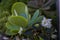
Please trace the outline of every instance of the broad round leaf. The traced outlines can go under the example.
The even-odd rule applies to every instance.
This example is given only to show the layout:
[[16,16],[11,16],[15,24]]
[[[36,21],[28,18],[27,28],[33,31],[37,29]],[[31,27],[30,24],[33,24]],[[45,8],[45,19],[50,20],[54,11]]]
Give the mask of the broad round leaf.
[[7,31],[4,33],[7,35],[16,35],[18,33],[14,32],[11,32],[8,28]]
[[[6,24],[7,29],[6,32],[7,35],[15,35],[19,32],[21,27],[14,25],[13,25],[8,22]],[[9,30],[9,31],[8,32],[8,30]]]
[[27,6],[23,3],[21,2],[17,2],[13,4],[12,9],[12,14],[16,15],[13,13],[15,13],[14,11],[15,9],[18,14],[23,13],[25,13],[25,6]]
[[[25,3],[19,2],[15,2],[17,3],[14,3],[11,10],[12,14],[13,15],[18,16],[16,15],[20,16],[23,16],[28,19],[28,10],[27,5],[23,4]],[[25,17],[25,15],[26,15],[26,16]]]
[[20,27],[20,26],[13,25],[8,22],[6,24],[6,28],[12,30],[19,31]]
[[8,19],[8,20],[10,23],[15,25],[18,26],[26,27],[28,23],[27,19],[23,18],[25,17],[19,16],[10,16]]

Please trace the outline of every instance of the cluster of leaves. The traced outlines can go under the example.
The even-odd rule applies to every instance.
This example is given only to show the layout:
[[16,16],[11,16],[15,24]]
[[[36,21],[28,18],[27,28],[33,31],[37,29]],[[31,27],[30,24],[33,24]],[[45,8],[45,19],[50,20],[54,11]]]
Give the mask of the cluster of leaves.
[[[43,2],[42,2],[42,0],[40,0],[38,1],[36,0],[35,1],[34,0],[30,2],[30,0],[29,0],[29,3],[28,0],[3,0],[0,2],[0,29],[2,33],[4,30],[6,26],[7,29],[6,29],[6,32],[5,32],[7,35],[16,35],[17,34],[21,26],[22,28],[24,28],[25,30],[24,30],[24,34],[27,33],[29,35],[29,33],[31,34],[33,34],[31,33],[32,30],[29,31],[28,33],[26,29],[27,29],[29,28],[32,27],[32,25],[34,25],[35,23],[39,23],[39,25],[42,19],[43,16],[40,16],[40,10],[33,9],[33,8],[41,8],[45,10],[45,8],[47,8],[50,7],[51,5],[55,3],[55,0],[48,0],[48,1],[47,0],[44,1],[44,0],[43,0]],[[46,16],[52,18],[52,19],[57,20],[55,19],[56,18],[56,15],[54,15],[55,13],[53,14],[53,12],[46,12],[46,11],[44,11],[44,12]],[[31,13],[29,14],[29,12],[28,11],[27,5],[24,4],[24,3],[27,3],[29,7],[32,7],[33,6],[32,10],[31,8],[28,10],[31,11]],[[20,1],[20,2],[24,2],[24,3],[15,3],[15,2]],[[35,11],[36,10],[36,12],[33,14],[33,12],[32,12],[33,10]],[[33,14],[32,19],[30,14]],[[39,40],[36,38],[37,36],[33,37],[36,38],[36,40]],[[53,22],[53,23],[56,23],[56,21]],[[43,4],[43,8],[41,6]],[[12,9],[11,6],[12,6]],[[35,30],[34,28],[33,29]],[[13,6],[12,5],[13,4]],[[56,12],[54,11],[54,12]],[[43,35],[43,36],[45,36]],[[15,4],[14,3],[15,3]],[[44,3],[44,4],[43,3]],[[7,6],[8,5],[8,6]],[[51,15],[50,14],[51,14]],[[52,15],[53,14],[53,15]],[[54,24],[55,25],[55,24]],[[34,26],[33,26],[34,27]],[[42,31],[42,30],[41,30]],[[32,35],[31,35],[32,36]]]
[[[31,16],[28,12],[27,4],[26,6],[24,3],[20,2],[15,2],[17,3],[13,4],[12,9],[11,8],[12,15],[8,17],[8,20],[6,24],[7,29],[6,32],[7,35],[16,35],[18,32],[20,28],[21,27],[27,29],[27,28],[31,28],[33,24],[37,23],[38,21],[40,24],[41,20],[42,22],[43,16],[38,15],[40,14],[38,9],[37,11],[36,9],[36,11],[32,17],[31,19]],[[24,31],[25,31],[25,30],[24,29]]]
[[[27,5],[23,4],[25,3],[19,2],[15,2],[17,3],[14,3],[11,9],[11,11],[12,15],[7,18],[7,22],[5,22],[5,25],[6,29],[5,34],[12,36],[17,34],[20,30],[21,26],[23,29],[23,33],[21,34],[25,34],[25,32],[29,29],[34,27],[31,26],[38,22],[40,24],[43,18],[44,17],[40,15],[39,9],[37,10],[36,11],[32,17],[31,16],[28,11],[28,9]],[[29,36],[29,34],[25,35],[28,36]],[[34,38],[37,40],[35,36]],[[41,38],[40,38],[41,40],[43,39]],[[31,31],[32,31],[32,30],[31,29]]]
[[11,8],[14,3],[19,1],[27,3],[27,1],[25,0],[26,1],[20,0],[1,0],[0,3],[0,31],[3,32],[2,30],[4,29],[6,21],[7,21],[8,16],[12,14],[11,12]]

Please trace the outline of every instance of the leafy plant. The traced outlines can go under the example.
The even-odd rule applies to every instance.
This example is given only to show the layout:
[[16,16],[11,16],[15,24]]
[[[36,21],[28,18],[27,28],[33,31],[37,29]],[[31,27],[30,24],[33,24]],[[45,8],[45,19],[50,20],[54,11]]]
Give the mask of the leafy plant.
[[[25,27],[32,27],[33,24],[35,24],[35,23],[40,22],[38,20],[40,20],[41,22],[42,18],[43,18],[43,16],[41,17],[41,16],[39,16],[39,10],[36,11],[33,16],[32,19],[30,19],[29,15],[26,14],[30,14],[28,12],[27,6],[25,4],[21,2],[16,2],[15,4],[13,4],[13,6],[12,6],[12,15],[10,17],[8,17],[8,22],[6,24],[7,29],[13,30],[14,29],[15,30],[14,28],[16,27],[16,28],[22,27],[25,28]],[[25,18],[25,17],[28,17],[28,18]],[[15,9],[16,11],[14,11]],[[19,27],[17,27],[18,25]],[[23,15],[20,15],[23,14]],[[29,20],[31,20],[29,21]],[[28,23],[30,23],[28,24]],[[14,27],[14,26],[16,26]],[[24,5],[24,6],[23,5]],[[38,18],[38,19],[37,18]],[[29,19],[29,20],[28,19]],[[37,20],[36,20],[37,19]],[[12,29],[13,28],[13,29]],[[17,30],[17,29],[16,29]],[[19,30],[18,30],[19,31]],[[17,33],[18,33],[18,32]]]
[[[0,19],[2,19],[0,20],[0,32],[5,32],[5,34],[10,36],[16,36],[17,35],[21,36],[21,38],[27,37],[28,38],[32,40],[43,40],[46,39],[47,36],[48,40],[50,39],[52,33],[53,34],[53,31],[52,30],[54,29],[52,28],[52,30],[51,29],[49,29],[49,27],[48,27],[49,25],[52,26],[50,25],[51,24],[50,19],[44,18],[44,16],[43,15],[41,15],[43,12],[47,14],[46,16],[49,18],[49,17],[55,20],[56,17],[56,15],[54,15],[55,13],[53,15],[51,13],[53,13],[53,12],[50,12],[50,13],[49,12],[45,12],[46,9],[45,8],[47,8],[48,9],[49,7],[56,2],[54,0],[46,0],[45,1],[43,0],[43,2],[42,2],[42,0],[39,0],[40,1],[34,0],[34,1],[30,1],[30,0],[2,0],[2,2],[0,3],[0,14],[2,14],[0,15]],[[41,9],[37,9],[36,10],[34,8],[41,8]],[[30,7],[33,7],[33,9],[32,10],[30,10],[31,8]],[[20,2],[17,2],[17,1],[20,1]],[[45,28],[45,27],[48,27],[48,28]],[[54,22],[56,23],[55,21],[53,22],[54,23]],[[39,1],[41,2],[39,3]],[[26,5],[28,3],[28,5]],[[34,11],[33,13],[32,11]],[[43,20],[43,18],[45,19]],[[43,27],[45,25],[45,27]],[[26,2],[29,1],[29,2]],[[43,3],[43,4],[40,4]],[[32,5],[29,5],[32,4]],[[31,11],[31,14],[30,11]],[[23,2],[25,2],[23,3]],[[50,16],[50,15],[52,15]],[[56,25],[54,24],[54,25]],[[1,30],[3,30],[1,31]],[[37,3],[38,2],[38,3]],[[8,5],[8,6],[7,5]],[[29,9],[30,8],[30,9]],[[29,9],[29,10],[28,9]],[[44,10],[43,10],[44,9]],[[43,21],[43,22],[42,22]],[[48,21],[48,22],[47,22]],[[42,25],[41,24],[42,24]],[[44,25],[43,25],[44,24]],[[46,24],[46,25],[45,25]],[[48,24],[48,25],[47,24]],[[43,25],[43,26],[42,26]],[[51,31],[52,31],[52,32]],[[27,40],[28,40],[28,39]]]

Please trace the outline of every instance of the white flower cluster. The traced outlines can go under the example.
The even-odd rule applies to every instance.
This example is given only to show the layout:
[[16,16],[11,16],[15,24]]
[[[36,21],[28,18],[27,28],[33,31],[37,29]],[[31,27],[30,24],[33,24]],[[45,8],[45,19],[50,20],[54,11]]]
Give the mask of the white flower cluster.
[[51,28],[52,24],[51,23],[52,19],[47,19],[45,16],[42,21],[41,25],[46,28]]

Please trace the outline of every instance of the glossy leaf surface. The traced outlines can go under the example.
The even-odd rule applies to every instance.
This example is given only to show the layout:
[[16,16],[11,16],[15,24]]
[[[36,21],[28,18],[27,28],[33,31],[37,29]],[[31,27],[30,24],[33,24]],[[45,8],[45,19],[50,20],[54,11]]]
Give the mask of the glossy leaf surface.
[[23,16],[28,19],[28,10],[27,5],[23,4],[25,3],[19,2],[15,2],[17,3],[14,3],[11,10],[12,14],[12,15]]
[[12,24],[16,25],[17,26],[21,26],[26,27],[28,23],[27,19],[23,18],[25,17],[19,16],[12,16],[8,18],[8,21]]

